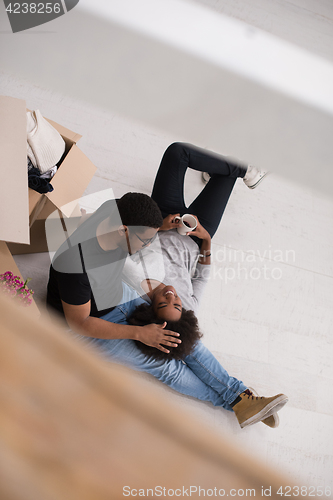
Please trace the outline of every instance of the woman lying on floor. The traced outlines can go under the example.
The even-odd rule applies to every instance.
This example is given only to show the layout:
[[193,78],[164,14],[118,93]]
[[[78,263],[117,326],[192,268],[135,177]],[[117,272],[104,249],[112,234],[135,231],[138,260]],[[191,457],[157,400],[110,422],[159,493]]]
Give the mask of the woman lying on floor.
[[[165,152],[155,181],[152,196],[159,206],[165,219],[159,235],[164,258],[165,272],[164,280],[168,285],[146,282],[147,297],[143,298],[131,287],[123,283],[123,303],[102,318],[113,323],[128,324],[129,319],[134,324],[162,323],[165,327],[167,321],[169,330],[177,331],[177,327],[184,332],[184,328],[191,330],[190,353],[184,352],[177,356],[177,343],[161,346],[154,356],[146,354],[140,349],[135,341],[127,339],[88,339],[94,344],[112,361],[127,365],[133,369],[149,373],[178,392],[194,397],[235,412],[241,428],[261,421],[273,428],[279,423],[276,413],[289,400],[285,395],[279,394],[270,398],[258,397],[238,379],[231,377],[199,339],[201,335],[194,313],[197,309],[204,286],[208,278],[207,272],[210,262],[210,250],[211,238],[217,229],[237,177],[243,177],[249,187],[255,187],[266,174],[253,169],[247,169],[222,157],[186,144],[174,143]],[[189,207],[185,206],[183,193],[185,172],[188,168],[210,173],[210,180],[199,195]],[[196,214],[198,221],[197,229],[191,233],[191,237],[179,235],[175,229],[179,224],[174,217],[185,213]],[[167,355],[171,349],[175,350],[170,360]],[[195,274],[191,275],[194,266]]]

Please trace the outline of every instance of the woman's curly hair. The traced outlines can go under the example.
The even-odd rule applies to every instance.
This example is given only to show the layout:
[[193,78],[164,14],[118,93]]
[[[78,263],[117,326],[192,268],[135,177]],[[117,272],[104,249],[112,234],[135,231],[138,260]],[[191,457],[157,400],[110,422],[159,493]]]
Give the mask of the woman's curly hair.
[[[183,309],[181,317],[179,321],[168,321],[165,329],[173,331],[180,334],[179,338],[182,342],[177,347],[165,346],[171,353],[166,353],[154,347],[144,344],[139,341],[135,341],[139,349],[145,354],[151,356],[156,359],[162,359],[166,360],[175,359],[183,359],[192,352],[195,343],[203,336],[199,329],[198,321],[193,311]],[[152,323],[163,324],[164,321],[156,317],[152,306],[145,304],[140,304],[135,310],[128,320],[129,324],[139,326],[144,326]]]

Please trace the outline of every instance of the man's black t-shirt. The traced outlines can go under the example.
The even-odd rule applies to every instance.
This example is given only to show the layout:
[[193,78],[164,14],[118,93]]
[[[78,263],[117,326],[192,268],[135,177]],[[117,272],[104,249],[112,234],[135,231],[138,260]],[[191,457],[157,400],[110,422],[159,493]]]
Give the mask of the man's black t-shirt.
[[127,253],[119,247],[114,250],[105,251],[100,247],[96,235],[97,226],[106,218],[111,217],[111,225],[118,226],[122,224],[115,200],[110,200],[105,203],[67,239],[56,252],[51,264],[47,293],[47,303],[63,314],[63,309],[61,300],[72,305],[79,305],[84,304],[91,300],[91,316],[100,317],[107,313],[121,302],[122,294],[122,281],[121,277]]

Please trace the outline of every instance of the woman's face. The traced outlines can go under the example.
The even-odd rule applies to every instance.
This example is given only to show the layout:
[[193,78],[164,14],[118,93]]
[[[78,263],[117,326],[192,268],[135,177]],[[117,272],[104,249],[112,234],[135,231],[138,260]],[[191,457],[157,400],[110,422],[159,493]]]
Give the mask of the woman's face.
[[152,306],[155,313],[158,318],[165,321],[177,321],[181,318],[182,310],[182,303],[180,298],[179,298],[175,289],[173,286],[162,286],[155,289],[152,299]]

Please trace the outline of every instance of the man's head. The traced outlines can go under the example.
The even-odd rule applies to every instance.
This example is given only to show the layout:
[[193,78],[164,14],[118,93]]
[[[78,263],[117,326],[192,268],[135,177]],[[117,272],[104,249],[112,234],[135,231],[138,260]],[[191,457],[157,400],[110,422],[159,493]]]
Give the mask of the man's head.
[[129,253],[133,254],[138,251],[147,246],[151,243],[155,236],[159,227],[163,224],[163,217],[157,204],[153,199],[146,195],[141,193],[127,193],[117,201],[117,205],[124,229],[123,229]]
[[156,202],[150,197],[141,193],[127,193],[117,201],[117,205],[122,222],[125,226],[144,226],[157,229],[163,224],[163,218],[160,210]]

